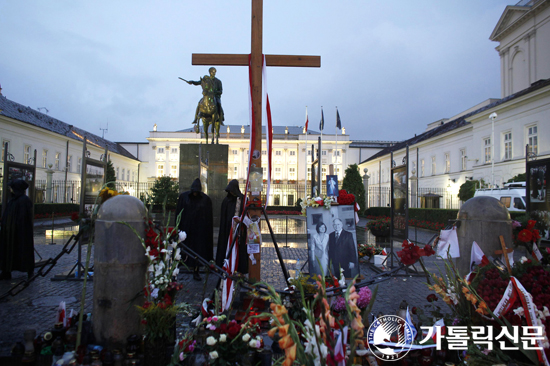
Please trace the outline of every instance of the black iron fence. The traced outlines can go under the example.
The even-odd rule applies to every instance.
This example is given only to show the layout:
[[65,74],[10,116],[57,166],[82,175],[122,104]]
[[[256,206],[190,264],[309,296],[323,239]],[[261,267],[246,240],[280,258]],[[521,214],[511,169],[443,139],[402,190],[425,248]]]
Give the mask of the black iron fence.
[[[444,188],[418,188],[418,194],[409,190],[409,207],[414,208],[434,208],[459,209],[462,204],[457,195]],[[368,190],[368,207],[390,207],[391,194],[390,187],[370,186]]]

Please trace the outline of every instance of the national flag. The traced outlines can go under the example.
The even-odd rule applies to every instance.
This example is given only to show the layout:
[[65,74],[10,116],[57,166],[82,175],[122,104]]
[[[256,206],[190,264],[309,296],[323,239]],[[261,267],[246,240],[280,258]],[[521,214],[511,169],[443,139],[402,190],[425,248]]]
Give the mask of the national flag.
[[386,253],[385,249],[384,247],[381,253],[381,255],[387,255],[387,251]]
[[305,130],[306,134],[308,130],[308,124],[309,122],[308,117],[308,113],[307,108],[306,106],[306,110],[305,125]]
[[336,127],[339,129],[343,128],[341,126],[341,120],[339,114],[338,109],[335,110],[337,110],[336,121]]
[[413,341],[416,337],[417,333],[417,331],[414,325],[413,324],[410,315],[409,308],[407,305],[406,317],[405,321],[409,326],[410,327],[413,334]]
[[471,253],[470,270],[472,270],[474,264],[478,265],[478,266],[482,267],[490,263],[489,262],[489,261],[478,244],[474,241],[472,246]]
[[321,118],[319,127],[320,131],[323,131],[324,127],[324,117],[323,108],[322,111],[322,116]]

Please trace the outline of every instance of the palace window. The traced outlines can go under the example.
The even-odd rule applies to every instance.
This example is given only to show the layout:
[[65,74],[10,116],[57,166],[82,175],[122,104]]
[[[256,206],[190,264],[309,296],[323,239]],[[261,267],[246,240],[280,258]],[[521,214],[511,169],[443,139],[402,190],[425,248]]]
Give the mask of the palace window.
[[296,179],[296,169],[294,168],[289,168],[289,179],[293,179],[292,180]]
[[431,158],[431,175],[435,175],[436,173],[436,158],[437,157],[433,156]]
[[281,177],[281,169],[280,167],[276,167],[275,170],[275,177],[276,179],[280,179]]
[[311,180],[311,169],[309,166],[307,169],[307,179],[310,180]]
[[177,154],[178,152],[178,148],[172,147],[171,150],[171,154]]
[[174,178],[177,177],[177,172],[178,168],[177,165],[173,164],[171,165],[170,176]]
[[423,158],[421,161],[421,175],[419,176],[424,177],[425,173],[425,161]]
[[289,153],[290,156],[296,156],[296,151],[292,150],[290,150]]
[[47,160],[48,150],[44,149],[42,155],[42,167],[45,168],[47,167]]
[[507,132],[505,133],[504,134],[504,158],[505,160],[512,159],[512,134],[511,132]]
[[60,170],[60,155],[61,155],[60,153],[56,153],[55,156],[55,170]]
[[132,181],[135,181],[135,171],[132,171]]
[[529,152],[531,152],[535,154],[538,154],[538,133],[537,126],[532,126],[528,128],[528,138]]
[[78,162],[77,169],[78,173],[82,173],[82,158],[78,158]]
[[281,156],[282,154],[283,153],[279,150],[276,150],[275,152],[275,156]]
[[327,155],[327,151],[325,150],[322,151],[322,156],[326,156]]
[[23,162],[26,164],[30,164],[31,152],[31,146],[29,145],[25,145],[24,148],[24,158]]
[[116,179],[120,179],[119,171],[119,167],[116,167]]
[[466,170],[467,168],[467,160],[466,151],[465,149],[461,149],[460,152],[460,164],[461,170]]
[[450,171],[450,155],[449,153],[445,153],[445,173],[449,173]]
[[267,155],[267,151],[266,150],[262,150],[262,155]]
[[484,162],[487,163],[491,162],[492,153],[491,148],[491,140],[490,138],[486,138],[483,140],[484,150]]
[[[163,164],[159,164],[157,167],[157,177],[163,177],[164,175],[164,166]],[[118,168],[117,169],[118,171]]]
[[157,153],[160,154],[164,154],[165,152],[165,148],[163,147],[158,147],[157,149]]
[[234,166],[233,173],[233,177],[234,179],[238,178],[238,166]]
[[72,155],[69,155],[67,166],[67,171],[70,172],[72,171],[72,157],[73,159]]
[[238,150],[234,149],[233,151],[232,149],[232,154],[235,155],[239,154],[238,153]]

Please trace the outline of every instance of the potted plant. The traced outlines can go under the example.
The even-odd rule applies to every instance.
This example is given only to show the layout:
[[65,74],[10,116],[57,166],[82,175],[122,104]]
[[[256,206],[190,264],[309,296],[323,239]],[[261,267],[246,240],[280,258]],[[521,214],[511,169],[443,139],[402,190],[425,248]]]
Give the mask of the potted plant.
[[367,222],[366,226],[374,236],[379,237],[389,237],[390,233],[390,219],[388,218],[381,218]]

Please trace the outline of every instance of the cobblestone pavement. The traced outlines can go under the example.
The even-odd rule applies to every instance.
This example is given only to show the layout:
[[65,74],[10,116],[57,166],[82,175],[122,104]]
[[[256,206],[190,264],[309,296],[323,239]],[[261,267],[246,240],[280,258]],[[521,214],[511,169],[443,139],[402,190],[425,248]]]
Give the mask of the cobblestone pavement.
[[[82,282],[74,281],[51,281],[53,276],[69,271],[76,261],[77,253],[76,248],[72,253],[61,257],[60,261],[46,277],[39,277],[26,289],[14,297],[9,297],[0,303],[0,356],[8,356],[14,342],[23,340],[23,330],[34,327],[38,333],[52,329],[58,304],[63,300],[67,303],[67,309],[79,310],[82,291]],[[380,284],[373,312],[395,313],[401,301],[405,298],[411,306],[424,305],[426,297],[430,292],[425,284],[426,277],[395,276]],[[194,281],[191,274],[180,273],[179,280],[184,284],[184,288],[178,295],[177,302],[186,302],[198,308],[204,297],[212,294],[218,280],[211,274],[206,282],[206,274],[202,274],[203,282]],[[283,289],[286,284],[273,244],[266,233],[262,249],[262,280],[271,284],[277,289]],[[45,237],[45,230],[49,228],[52,222],[42,221],[35,224],[35,249],[44,258],[55,257],[60,251],[69,234],[62,238],[54,238],[55,245],[50,245],[51,239]],[[307,247],[305,241],[297,239],[279,246],[283,259],[292,276],[296,266],[296,260],[299,259],[302,267],[307,257]],[[0,295],[5,293],[12,285],[26,278],[26,274],[14,272],[12,281],[0,281]],[[85,313],[92,312],[93,282],[88,282],[85,300]],[[357,234],[359,243],[374,239],[366,234],[364,228],[366,220],[362,219],[358,225]],[[365,264],[361,264],[360,271],[365,279],[382,277]],[[427,242],[435,233],[427,230],[417,230],[416,237],[418,242]],[[437,260],[431,257],[426,260],[426,267],[431,271],[437,271]],[[188,324],[189,318],[179,317],[179,331]],[[58,220],[56,224],[70,226],[70,220]],[[86,257],[85,245],[82,252],[83,261]],[[411,229],[410,237],[415,238],[414,229]],[[40,260],[37,254],[36,261]],[[307,265],[304,269],[307,273]]]

